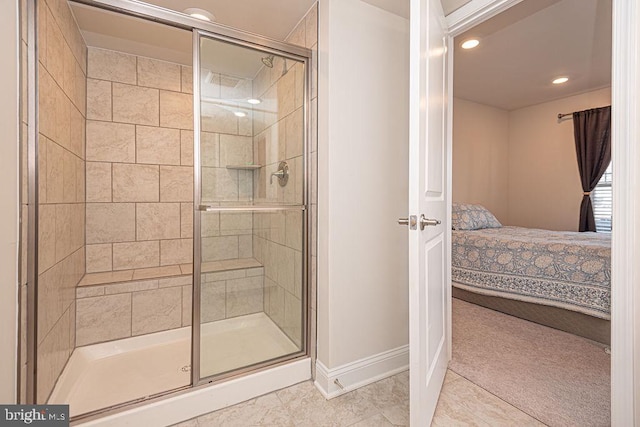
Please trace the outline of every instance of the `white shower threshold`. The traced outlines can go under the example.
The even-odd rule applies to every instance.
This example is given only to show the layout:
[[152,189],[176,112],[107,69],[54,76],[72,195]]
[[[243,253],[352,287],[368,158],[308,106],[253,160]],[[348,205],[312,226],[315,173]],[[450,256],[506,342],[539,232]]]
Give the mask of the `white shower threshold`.
[[[190,384],[191,327],[177,329],[81,347],[74,350],[49,399],[49,403],[70,404],[70,416],[87,413],[186,386]],[[265,313],[258,313],[204,324],[201,328],[201,372],[203,377],[224,372],[281,356],[298,352],[297,347],[276,325]]]

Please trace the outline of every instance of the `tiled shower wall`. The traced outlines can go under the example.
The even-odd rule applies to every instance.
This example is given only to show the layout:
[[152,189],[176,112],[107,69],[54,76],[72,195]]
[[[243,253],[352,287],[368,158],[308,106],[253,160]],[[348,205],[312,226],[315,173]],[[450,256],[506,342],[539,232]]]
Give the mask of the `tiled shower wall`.
[[[193,173],[193,122],[192,67],[90,47],[88,57],[87,106],[87,272],[117,271],[188,263],[192,263]],[[244,164],[252,161],[250,118],[237,118],[231,111],[205,106],[202,111],[212,118],[203,118],[203,198],[206,203],[250,200],[252,196],[252,183],[246,172],[227,169],[227,164]],[[203,262],[238,258],[250,258],[252,252],[251,215],[228,215],[208,214],[203,216]],[[205,88],[205,95],[214,98],[242,92],[247,85],[246,81],[212,73]]]
[[[254,193],[257,204],[265,202],[270,203],[301,204],[303,200],[303,148],[304,134],[303,109],[304,65],[277,58],[272,68],[262,68],[254,80],[254,95],[270,102],[277,102],[277,113],[254,113],[254,156],[259,164],[265,165],[254,178]],[[298,210],[283,212],[254,214],[254,257],[265,266],[264,310],[272,319],[296,344],[300,344],[302,335],[302,243],[302,215]],[[317,159],[316,115],[317,109],[317,65],[315,60],[317,51],[317,3],[290,34],[286,41],[311,49],[314,53],[310,66],[312,74],[311,97],[312,103],[310,115],[311,141],[310,178],[312,178],[310,200],[312,229],[310,235],[312,250],[310,269],[315,272],[315,216],[316,208],[315,175]],[[285,188],[269,182],[270,174],[276,171],[280,161],[286,161],[289,166],[290,178]],[[310,292],[313,314],[315,320],[315,273]],[[313,332],[310,341],[315,343]],[[315,332],[315,324],[310,328]]]
[[85,272],[85,128],[86,48],[67,2],[63,0],[37,1],[38,19],[39,133],[38,145],[39,191],[39,237],[38,270],[39,279],[37,341],[38,366],[37,375],[37,402],[45,402],[75,345],[75,288]]
[[192,158],[193,124],[190,70],[180,65],[89,47],[87,71],[87,187],[86,227],[87,247],[87,272],[111,271],[179,264],[191,262],[192,242],[192,201],[193,185]]

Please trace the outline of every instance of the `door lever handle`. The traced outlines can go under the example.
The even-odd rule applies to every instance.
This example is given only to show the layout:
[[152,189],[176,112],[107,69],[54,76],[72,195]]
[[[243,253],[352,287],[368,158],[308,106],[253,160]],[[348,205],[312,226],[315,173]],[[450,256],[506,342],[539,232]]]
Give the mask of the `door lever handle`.
[[417,227],[417,217],[414,215],[412,215],[406,218],[399,218],[397,221],[399,225],[408,225],[411,230],[415,230]]
[[442,223],[440,222],[442,221],[435,219],[427,219],[423,213],[420,218],[420,230],[424,230],[426,226],[436,226]]

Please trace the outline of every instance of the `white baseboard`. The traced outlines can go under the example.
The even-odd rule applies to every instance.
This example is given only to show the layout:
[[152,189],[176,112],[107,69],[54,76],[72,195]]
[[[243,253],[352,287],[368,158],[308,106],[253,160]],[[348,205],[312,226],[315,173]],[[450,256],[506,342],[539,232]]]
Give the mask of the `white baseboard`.
[[174,424],[226,407],[311,379],[311,369],[310,357],[301,360],[243,377],[195,390],[118,413],[78,424],[83,427],[165,426]]
[[[331,369],[327,368],[320,360],[316,360],[316,378],[315,385],[326,398],[330,399],[345,393],[396,374],[409,368],[409,346],[405,345],[394,349]],[[342,388],[336,384],[336,379]]]

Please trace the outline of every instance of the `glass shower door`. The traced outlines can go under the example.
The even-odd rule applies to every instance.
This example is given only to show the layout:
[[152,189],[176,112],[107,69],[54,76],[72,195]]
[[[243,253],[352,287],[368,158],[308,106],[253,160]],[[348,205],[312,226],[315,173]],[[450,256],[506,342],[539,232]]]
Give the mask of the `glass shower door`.
[[196,196],[194,280],[194,384],[206,378],[226,376],[261,367],[306,353],[307,266],[306,121],[307,63],[304,57],[278,55],[272,51],[196,33],[197,50],[194,77],[195,113],[199,119],[195,130]]

